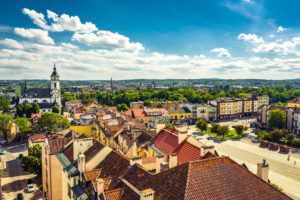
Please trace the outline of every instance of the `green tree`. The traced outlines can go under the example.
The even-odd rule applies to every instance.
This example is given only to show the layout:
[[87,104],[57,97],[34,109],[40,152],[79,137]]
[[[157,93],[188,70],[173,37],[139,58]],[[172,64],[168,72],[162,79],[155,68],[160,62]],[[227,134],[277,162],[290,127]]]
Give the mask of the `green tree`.
[[144,106],[149,107],[151,106],[151,100],[148,99],[144,101]]
[[120,104],[117,105],[117,110],[121,112],[126,111],[129,109],[127,105],[124,103]]
[[1,96],[0,97],[0,113],[1,111],[5,113],[5,112],[9,112],[10,108],[10,102],[8,98]]
[[47,112],[42,114],[41,118],[38,119],[38,125],[40,130],[51,130],[49,131],[53,132],[57,131],[60,128],[64,129],[68,127],[70,123],[68,119],[64,118],[62,118],[59,114],[50,112]]
[[236,125],[234,128],[236,132],[238,135],[242,135],[244,133],[245,127],[242,125]]
[[13,120],[12,116],[8,115],[1,115],[0,113],[0,133],[2,133],[4,140],[6,140],[10,138],[10,126],[13,121]]
[[58,113],[59,115],[60,111],[59,105],[58,107],[57,105],[53,107],[52,110],[53,113]]
[[29,118],[17,118],[15,121],[16,124],[19,129],[21,137],[22,140],[24,136],[24,132],[28,130],[28,129],[31,125],[31,124],[28,119]]
[[293,140],[292,145],[296,147],[300,148],[300,139],[296,138],[294,139]]
[[211,131],[213,133],[217,133],[220,126],[219,124],[212,124]]
[[268,123],[270,128],[277,129],[281,129],[285,128],[286,124],[286,113],[284,111],[277,109],[273,110],[272,111],[271,109],[269,118]]
[[31,110],[31,114],[34,113],[35,114],[40,113],[40,108],[38,104],[37,103],[33,103],[32,106]]
[[294,134],[290,133],[286,135],[287,143],[288,145],[292,144],[293,141],[295,137]]
[[272,131],[270,137],[271,135],[271,140],[275,142],[279,142],[282,138],[284,135],[282,131],[277,129]]
[[28,156],[22,158],[22,161],[21,161],[23,165],[22,165],[24,170],[34,174],[37,174],[38,177],[41,177],[41,151],[42,149],[40,145],[34,145],[33,147],[29,147],[28,150]]
[[196,127],[203,131],[206,131],[207,130],[207,126],[208,126],[207,122],[204,121],[200,119],[200,120],[197,121]]
[[227,126],[219,126],[217,131],[217,135],[223,136],[224,139],[225,135],[227,135],[229,131],[229,127]]

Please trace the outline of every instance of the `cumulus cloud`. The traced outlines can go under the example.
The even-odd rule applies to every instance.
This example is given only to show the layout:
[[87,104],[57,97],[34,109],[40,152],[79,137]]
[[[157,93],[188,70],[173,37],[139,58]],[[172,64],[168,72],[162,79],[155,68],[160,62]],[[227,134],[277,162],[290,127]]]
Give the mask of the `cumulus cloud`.
[[237,38],[238,40],[242,40],[254,43],[263,43],[264,41],[262,37],[259,37],[255,34],[248,34],[243,33],[239,34]]
[[23,14],[24,14],[28,15],[33,22],[35,24],[41,28],[46,29],[48,29],[47,23],[45,19],[45,16],[41,13],[36,12],[35,10],[32,10],[25,8],[22,10]]
[[15,28],[14,30],[15,34],[25,38],[27,38],[33,41],[35,41],[39,43],[48,44],[54,44],[54,40],[48,35],[48,31],[43,30],[39,29],[34,29],[28,28],[30,29],[20,28]]
[[278,32],[283,32],[287,30],[288,29],[281,26],[278,26],[277,31]]
[[300,44],[300,37],[295,37],[291,39],[286,41],[278,40],[274,42],[265,43],[253,48],[253,51],[257,53],[265,52],[270,53],[291,54],[299,54],[299,53],[296,48],[296,46]]
[[85,34],[76,33],[72,36],[72,40],[86,45],[91,47],[100,48],[109,48],[107,49],[118,48],[132,50],[136,51],[143,50],[144,48],[142,44],[138,43],[130,42],[129,38],[125,36],[118,33],[113,33],[109,31],[98,31],[94,33],[83,33]]
[[23,45],[18,42],[18,41],[11,39],[5,38],[7,39],[1,40],[0,41],[0,45],[3,45],[9,48],[18,49],[23,49]]
[[47,10],[47,15],[48,19],[52,21],[52,23],[50,26],[50,31],[58,32],[67,31],[77,32],[84,33],[89,33],[95,31],[99,30],[98,29],[95,24],[94,24],[90,22],[83,23],[81,22],[79,17],[77,16],[70,16],[66,14],[58,15],[54,12],[49,10]]
[[214,52],[218,53],[218,57],[231,57],[231,55],[228,49],[222,48],[215,48],[210,50],[212,51],[210,52]]

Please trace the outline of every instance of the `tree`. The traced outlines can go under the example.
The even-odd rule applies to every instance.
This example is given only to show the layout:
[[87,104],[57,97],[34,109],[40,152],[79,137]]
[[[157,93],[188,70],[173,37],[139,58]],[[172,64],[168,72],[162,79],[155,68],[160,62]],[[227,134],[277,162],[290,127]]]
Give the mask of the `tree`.
[[30,118],[33,113],[35,114],[40,112],[40,109],[38,104],[36,103],[31,104],[27,103],[25,104],[20,104],[17,106],[17,110],[16,112],[17,116],[21,117],[25,117]]
[[35,113],[40,113],[40,108],[38,104],[37,103],[33,103],[32,106],[31,113],[37,114]]
[[4,140],[6,140],[10,138],[10,126],[13,121],[13,120],[12,116],[8,115],[1,115],[0,113],[0,132],[2,132]]
[[287,143],[288,145],[292,144],[293,141],[295,137],[294,134],[290,133],[286,135]]
[[277,129],[272,131],[270,137],[271,135],[271,140],[275,142],[279,142],[282,137],[284,136],[282,131]]
[[198,128],[203,131],[206,131],[207,129],[207,122],[206,122],[202,120],[198,120],[196,126]]
[[34,174],[37,174],[39,178],[41,175],[41,150],[42,150],[41,146],[37,144],[32,147],[29,147],[28,150],[28,156],[22,158],[22,161],[21,161],[23,165],[22,165],[24,170]]
[[229,127],[227,126],[219,126],[217,131],[217,135],[219,135],[223,136],[224,139],[225,135],[227,135],[229,131]]
[[28,129],[31,125],[31,124],[27,118],[17,118],[15,121],[15,122],[18,127],[21,134],[22,139],[23,138],[24,132],[28,130]]
[[236,125],[234,128],[236,132],[238,135],[242,135],[245,129],[246,128],[242,125]]
[[217,133],[220,126],[219,124],[212,124],[211,131],[213,133]]
[[52,110],[53,113],[58,113],[59,115],[60,111],[59,105],[58,107],[57,105],[53,107]]
[[64,129],[68,127],[70,123],[68,119],[64,118],[62,118],[59,114],[50,112],[47,112],[42,114],[41,118],[38,119],[38,124],[40,129],[43,130],[51,130],[49,131],[53,132],[57,131],[60,128]]
[[0,97],[0,111],[4,112],[4,113],[9,111],[10,109],[10,102],[8,98],[1,96]]
[[148,99],[144,101],[144,106],[149,107],[151,106],[151,100]]
[[273,110],[270,111],[270,116],[268,122],[270,128],[277,129],[281,129],[285,128],[286,124],[286,113],[284,111],[277,109]]
[[127,105],[124,103],[120,104],[117,105],[117,110],[121,112],[126,111],[129,109]]

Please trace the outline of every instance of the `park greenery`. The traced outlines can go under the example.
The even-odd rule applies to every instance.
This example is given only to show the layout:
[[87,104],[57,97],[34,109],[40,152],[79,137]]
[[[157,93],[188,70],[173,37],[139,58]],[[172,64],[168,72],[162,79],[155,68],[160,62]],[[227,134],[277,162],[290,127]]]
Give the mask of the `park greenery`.
[[40,112],[40,109],[38,104],[36,103],[31,104],[27,103],[23,104],[18,104],[16,113],[17,115],[17,116],[21,117],[25,117],[30,118],[32,114],[35,114]]

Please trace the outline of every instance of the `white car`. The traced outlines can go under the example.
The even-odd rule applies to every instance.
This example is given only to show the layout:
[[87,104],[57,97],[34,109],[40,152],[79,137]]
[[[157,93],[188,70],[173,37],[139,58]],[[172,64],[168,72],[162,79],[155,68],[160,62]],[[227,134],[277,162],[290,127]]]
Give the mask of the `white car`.
[[28,192],[34,192],[34,185],[32,180],[30,178],[27,182],[27,188]]

